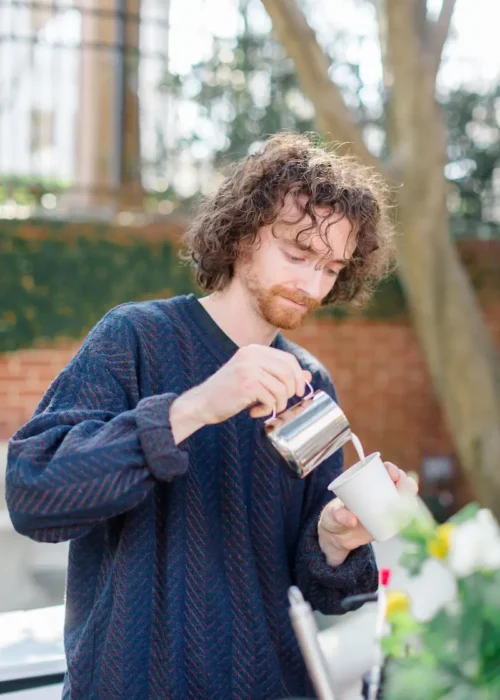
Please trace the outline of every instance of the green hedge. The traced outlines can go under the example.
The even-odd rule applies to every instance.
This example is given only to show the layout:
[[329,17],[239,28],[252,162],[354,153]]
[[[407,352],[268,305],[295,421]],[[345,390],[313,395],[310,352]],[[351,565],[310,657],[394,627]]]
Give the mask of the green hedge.
[[139,237],[127,237],[126,245],[115,242],[107,237],[108,231],[103,229],[93,236],[71,234],[65,237],[63,228],[51,225],[37,226],[30,223],[30,238],[18,234],[21,224],[7,223],[0,226],[0,353],[47,343],[61,337],[79,339],[112,307],[123,302],[194,291],[191,270],[178,264],[176,250],[169,240],[152,243]]
[[[94,227],[89,236],[89,225],[59,223],[2,221],[0,227],[0,352],[49,344],[60,338],[81,338],[111,307],[124,302],[186,293],[196,290],[191,271],[178,263],[176,247],[167,239],[153,240],[139,231],[117,234],[117,229],[103,225]],[[399,282],[394,277],[381,285],[371,304],[361,314],[372,318],[394,318],[405,314],[405,301]],[[321,311],[322,315],[345,317],[349,313],[346,309],[334,307]]]
[[393,275],[380,283],[374,295],[368,304],[361,309],[338,306],[326,307],[319,312],[319,315],[323,316],[339,318],[348,318],[354,315],[366,318],[382,320],[391,319],[395,319],[405,317],[407,313],[407,306],[402,286],[397,276]]

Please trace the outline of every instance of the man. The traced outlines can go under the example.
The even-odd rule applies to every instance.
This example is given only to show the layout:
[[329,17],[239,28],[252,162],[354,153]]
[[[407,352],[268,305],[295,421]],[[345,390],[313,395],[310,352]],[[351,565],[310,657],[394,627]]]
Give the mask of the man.
[[[288,616],[287,589],[295,583],[315,608],[327,613],[341,613],[344,596],[375,590],[378,576],[367,531],[325,488],[343,467],[338,451],[303,481],[293,480],[266,448],[262,419],[303,396],[307,381],[336,397],[328,373],[313,356],[284,338],[277,329],[293,329],[322,304],[359,298],[386,266],[390,233],[384,202],[372,177],[349,160],[338,158],[300,136],[284,134],[270,138],[259,153],[238,163],[213,197],[204,203],[187,234],[187,247],[205,296],[125,304],[109,312],[89,334],[79,351],[50,387],[33,417],[10,441],[6,496],[16,530],[42,543],[71,540],[67,585],[65,639],[68,666],[64,699],[265,700],[312,692]],[[395,465],[386,465],[396,484],[408,486],[408,479]]]

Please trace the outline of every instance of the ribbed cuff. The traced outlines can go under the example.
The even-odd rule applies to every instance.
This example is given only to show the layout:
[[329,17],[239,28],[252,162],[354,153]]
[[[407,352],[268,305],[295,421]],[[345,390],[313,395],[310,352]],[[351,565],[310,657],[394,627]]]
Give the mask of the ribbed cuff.
[[351,595],[376,591],[378,584],[378,571],[372,545],[364,545],[350,552],[346,559],[340,565],[333,567],[328,564],[319,544],[317,529],[318,520],[316,520],[309,525],[304,544],[303,555],[303,560],[311,577],[319,584],[329,589],[333,589],[340,595]]
[[171,405],[178,396],[172,392],[145,398],[138,403],[136,411],[139,437],[146,459],[149,468],[154,476],[161,481],[169,481],[185,474],[189,464],[189,457],[187,449],[177,446],[173,438],[169,414]]

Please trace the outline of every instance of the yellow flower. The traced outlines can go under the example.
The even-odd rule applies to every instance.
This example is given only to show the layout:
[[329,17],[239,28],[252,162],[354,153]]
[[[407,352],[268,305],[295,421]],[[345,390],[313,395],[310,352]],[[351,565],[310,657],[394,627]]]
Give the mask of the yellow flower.
[[386,602],[386,618],[390,621],[393,617],[399,613],[404,613],[409,611],[409,598],[407,594],[401,591],[392,590],[387,593]]
[[427,550],[430,556],[442,560],[446,558],[450,549],[451,536],[455,526],[450,523],[446,523],[437,527],[435,537],[427,544]]

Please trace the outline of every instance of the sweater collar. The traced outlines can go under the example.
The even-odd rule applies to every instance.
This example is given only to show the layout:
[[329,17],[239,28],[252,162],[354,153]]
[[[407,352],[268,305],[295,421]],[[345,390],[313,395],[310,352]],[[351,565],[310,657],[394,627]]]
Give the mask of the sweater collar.
[[[189,308],[195,320],[205,333],[219,348],[226,355],[232,356],[240,348],[220,327],[214,320],[194,294],[189,294],[187,297]],[[278,332],[270,346],[273,347],[280,347],[281,341],[281,334]]]

